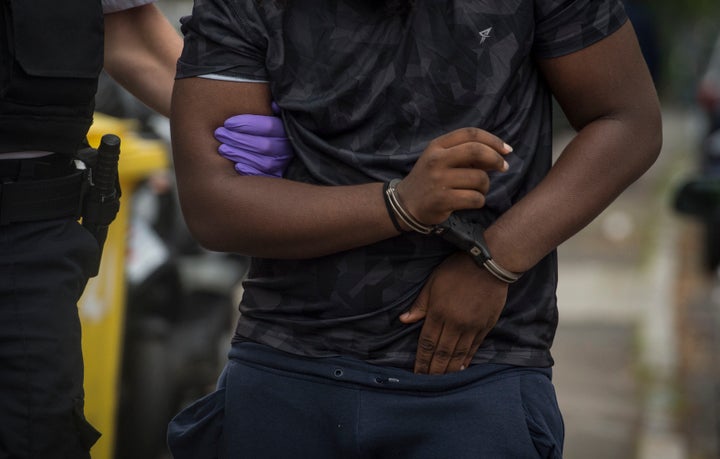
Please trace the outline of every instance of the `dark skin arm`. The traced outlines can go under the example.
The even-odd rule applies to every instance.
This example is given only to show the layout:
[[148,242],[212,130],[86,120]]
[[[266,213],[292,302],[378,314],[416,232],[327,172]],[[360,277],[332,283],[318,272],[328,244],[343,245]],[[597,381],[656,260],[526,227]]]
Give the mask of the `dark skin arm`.
[[[369,244],[397,235],[383,202],[381,182],[350,186],[315,186],[283,179],[238,175],[229,161],[218,155],[213,131],[227,118],[238,113],[270,115],[270,96],[266,84],[225,82],[199,78],[179,79],[174,88],[171,121],[175,167],[183,212],[190,229],[199,242],[209,249],[272,258],[310,258]],[[451,132],[431,142],[407,178],[422,183],[413,199],[414,215],[424,223],[435,224],[445,220],[454,209],[482,207],[489,183],[486,170],[503,170],[506,166],[503,156],[508,150],[500,139],[480,129],[469,128]]]
[[[611,36],[581,51],[538,63],[554,94],[577,133],[541,184],[498,219],[484,234],[495,261],[511,271],[524,272],[598,216],[624,189],[642,175],[655,161],[661,148],[662,132],[659,102],[631,25],[627,23]],[[401,317],[402,322],[411,323],[424,318],[415,366],[415,372],[435,374],[457,371],[467,366],[485,337],[498,320],[506,301],[507,286],[476,265],[468,256],[459,253],[452,256],[437,268],[410,311]]]

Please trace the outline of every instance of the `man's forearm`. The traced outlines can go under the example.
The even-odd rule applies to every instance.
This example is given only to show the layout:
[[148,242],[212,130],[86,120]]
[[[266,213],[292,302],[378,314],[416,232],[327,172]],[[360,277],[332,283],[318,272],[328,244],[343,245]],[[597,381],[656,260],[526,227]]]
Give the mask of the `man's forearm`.
[[[495,259],[505,268],[515,272],[525,272],[551,251],[578,232],[594,219],[624,190],[652,165],[659,151],[661,138],[658,127],[651,120],[649,125],[641,119],[636,122],[609,119],[602,119],[587,125],[567,147],[542,183],[501,217],[486,233],[486,239]],[[641,139],[645,139],[629,143],[627,139]]]
[[662,125],[658,98],[631,25],[629,21],[609,37],[576,53],[540,62],[539,66],[559,103],[578,134],[562,153],[550,172],[537,187],[502,216],[486,233],[486,239],[494,258],[505,268],[515,272],[523,272],[594,219],[629,185],[644,173],[657,158],[662,144]]
[[[276,178],[237,175],[231,167],[226,167],[230,174],[214,174],[217,180],[187,182],[180,178],[181,200],[185,217],[194,235],[202,245],[211,250],[234,252],[259,257],[288,259],[317,257],[377,242],[397,234],[388,216],[382,200],[382,185],[378,183],[354,186],[317,186]],[[181,172],[180,177],[188,178],[187,174]]]
[[[261,115],[272,114],[268,84],[260,82],[233,83],[201,78],[179,78],[174,87],[171,122],[174,162],[183,212],[189,227],[199,242],[211,250],[237,252],[253,256],[279,258],[306,258],[320,256],[374,243],[398,235],[384,202],[383,184],[379,182],[350,186],[318,186],[276,178],[237,175],[230,161],[217,154],[218,142],[212,134],[229,116],[238,113]],[[501,140],[487,132],[474,128],[464,128],[450,132],[431,141],[406,178],[412,185],[415,196],[405,195],[405,205],[414,202],[414,215],[428,224],[440,223],[453,209],[476,208],[484,203],[484,185],[489,181],[486,170],[501,170],[505,164],[503,155],[508,153]],[[461,168],[465,173],[446,173]]]

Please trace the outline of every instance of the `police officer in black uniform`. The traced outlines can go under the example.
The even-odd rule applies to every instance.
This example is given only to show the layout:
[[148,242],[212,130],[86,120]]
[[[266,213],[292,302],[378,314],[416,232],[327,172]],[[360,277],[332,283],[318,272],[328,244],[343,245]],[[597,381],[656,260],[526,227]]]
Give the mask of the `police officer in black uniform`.
[[180,36],[150,0],[0,0],[0,458],[89,458],[89,450],[100,435],[84,418],[83,370],[77,302],[87,282],[98,267],[102,246],[77,220],[83,213],[83,200],[87,185],[87,172],[78,168],[77,154],[86,147],[85,137],[91,124],[98,78],[104,62],[107,71],[153,108],[167,116],[175,62],[182,46]]

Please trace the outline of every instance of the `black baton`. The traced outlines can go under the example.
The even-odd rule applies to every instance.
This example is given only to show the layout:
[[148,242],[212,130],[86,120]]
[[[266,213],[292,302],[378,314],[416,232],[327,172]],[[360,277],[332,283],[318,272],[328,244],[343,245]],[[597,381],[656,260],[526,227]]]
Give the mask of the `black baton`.
[[107,234],[109,225],[115,218],[119,209],[120,190],[118,176],[118,168],[120,149],[120,138],[112,134],[107,134],[102,137],[98,147],[96,160],[90,170],[90,185],[85,201],[82,221],[82,225],[93,234],[99,245],[101,255]]

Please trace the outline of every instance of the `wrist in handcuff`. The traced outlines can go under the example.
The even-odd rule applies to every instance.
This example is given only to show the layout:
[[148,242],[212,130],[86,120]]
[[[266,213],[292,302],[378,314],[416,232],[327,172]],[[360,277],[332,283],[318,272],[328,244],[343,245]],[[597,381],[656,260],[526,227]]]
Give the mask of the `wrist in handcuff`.
[[496,278],[506,283],[512,283],[518,280],[523,274],[510,271],[506,269],[493,259],[484,237],[484,229],[474,226],[470,232],[463,227],[466,225],[460,225],[453,214],[444,222],[437,225],[425,225],[412,216],[403,206],[396,192],[396,186],[400,180],[396,179],[384,185],[383,193],[387,210],[396,229],[401,230],[398,220],[414,231],[426,235],[433,234],[444,239],[470,255],[476,264],[486,270]]
[[506,283],[513,283],[520,279],[522,273],[513,272],[505,268],[494,259],[489,249],[484,237],[484,229],[478,227],[474,227],[472,232],[465,230],[458,224],[456,219],[452,215],[449,219],[442,223],[435,226],[432,233],[451,243],[471,256],[477,265],[485,269],[496,278]]
[[383,195],[388,212],[395,228],[402,232],[403,229],[400,223],[411,230],[423,234],[429,234],[434,230],[434,226],[424,224],[415,218],[404,206],[400,200],[396,188],[401,179],[394,179],[384,185],[383,191]]

